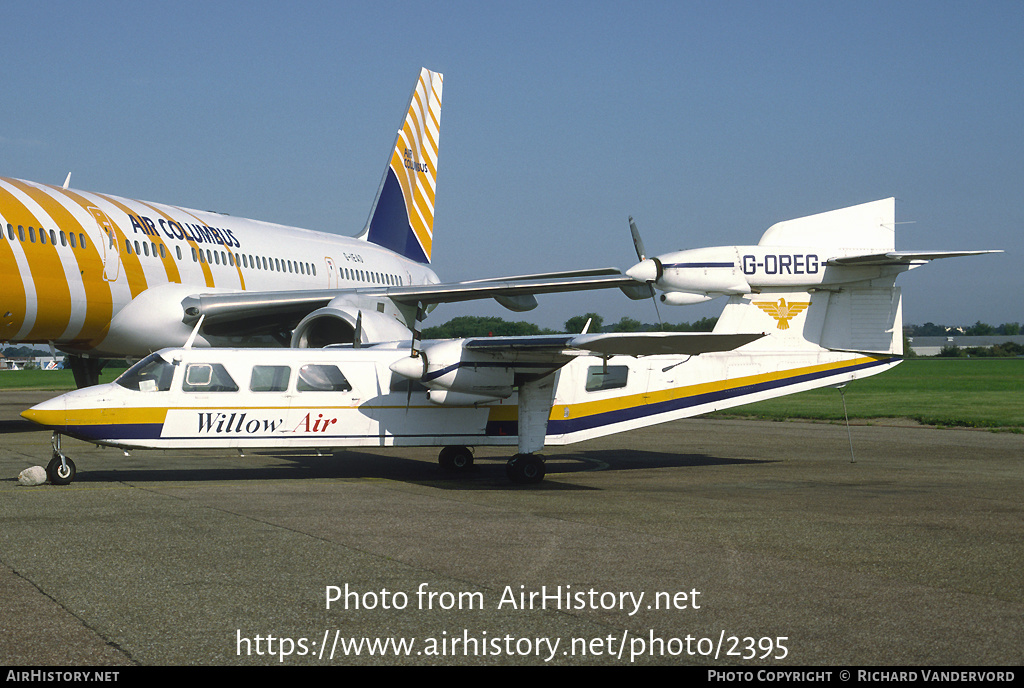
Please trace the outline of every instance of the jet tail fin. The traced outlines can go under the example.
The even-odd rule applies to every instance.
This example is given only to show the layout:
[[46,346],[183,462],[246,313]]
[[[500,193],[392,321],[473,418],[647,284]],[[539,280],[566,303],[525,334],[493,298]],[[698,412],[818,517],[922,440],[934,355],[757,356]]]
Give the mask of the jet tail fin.
[[436,177],[437,171],[443,75],[423,68],[420,74],[373,205],[365,228],[359,237],[423,264],[429,264],[431,260]]

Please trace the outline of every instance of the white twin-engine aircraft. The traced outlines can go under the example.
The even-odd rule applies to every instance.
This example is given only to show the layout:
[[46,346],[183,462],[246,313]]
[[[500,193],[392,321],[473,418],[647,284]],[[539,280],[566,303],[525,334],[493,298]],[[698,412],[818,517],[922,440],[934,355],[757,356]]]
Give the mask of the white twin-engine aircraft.
[[647,288],[609,268],[443,284],[430,268],[442,93],[442,74],[422,69],[364,230],[354,238],[66,188],[0,177],[0,341],[47,344],[67,352],[79,387],[98,382],[100,357],[142,357],[167,346],[182,346],[201,317],[203,322],[195,342],[197,346],[226,346],[263,341],[270,345],[320,347],[335,343],[365,344],[407,338],[427,310],[440,303],[493,297],[512,311],[536,307],[535,293],[618,287],[634,298],[644,298]]
[[516,446],[506,470],[513,482],[537,482],[545,476],[545,461],[536,453],[546,445],[561,445],[819,387],[836,386],[889,369],[900,362],[903,351],[900,289],[895,286],[896,275],[934,258],[975,253],[901,253],[893,251],[894,205],[891,199],[774,225],[755,248],[708,249],[706,255],[647,259],[634,229],[642,263],[631,271],[650,295],[650,285],[672,294],[731,295],[712,334],[592,334],[481,338],[412,342],[407,337],[392,342],[322,348],[262,349],[177,348],[161,350],[136,364],[112,384],[80,389],[34,407],[22,415],[54,430],[54,453],[47,470],[53,483],[64,484],[74,479],[75,464],[60,451],[62,433],[98,444],[126,448],[310,449],[324,451],[363,446],[443,446],[438,459],[446,470],[463,470],[473,465],[472,446]]

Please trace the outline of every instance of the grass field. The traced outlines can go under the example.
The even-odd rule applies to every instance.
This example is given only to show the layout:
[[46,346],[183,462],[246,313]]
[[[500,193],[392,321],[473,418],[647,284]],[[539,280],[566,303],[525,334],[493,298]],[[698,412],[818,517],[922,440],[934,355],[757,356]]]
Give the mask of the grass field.
[[[997,428],[1024,432],[1024,358],[918,358],[907,360],[892,370],[851,384],[844,391],[850,419],[907,418],[932,425]],[[838,390],[826,388],[734,408],[714,414],[720,416],[748,416],[770,419],[796,418],[843,421],[842,401]],[[31,389],[61,391],[74,389],[74,381],[70,370],[42,371],[0,371],[0,389]],[[124,369],[107,369],[100,380],[108,383]]]
[[[906,360],[893,370],[849,384],[844,392],[850,419],[907,418],[932,425],[1010,429],[1017,431],[1024,429],[1024,358],[917,358]],[[843,405],[839,392],[831,387],[738,407],[720,412],[719,416],[749,416],[771,419],[799,418],[827,420],[843,420]]]

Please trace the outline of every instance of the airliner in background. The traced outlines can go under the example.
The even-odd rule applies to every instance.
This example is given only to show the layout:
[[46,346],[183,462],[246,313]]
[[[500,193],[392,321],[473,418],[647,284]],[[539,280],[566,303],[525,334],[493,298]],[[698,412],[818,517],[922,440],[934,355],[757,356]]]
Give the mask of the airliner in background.
[[354,238],[114,196],[0,177],[0,341],[48,344],[67,353],[79,387],[97,383],[102,357],[140,357],[162,348],[185,344],[198,324],[195,346],[216,346],[274,342],[279,346],[318,347],[336,343],[362,344],[415,338],[418,322],[436,303],[493,298],[510,310],[523,311],[537,306],[534,294],[617,287],[634,299],[649,297],[651,289],[609,268],[443,283],[430,268],[443,80],[442,74],[422,69],[364,229]]

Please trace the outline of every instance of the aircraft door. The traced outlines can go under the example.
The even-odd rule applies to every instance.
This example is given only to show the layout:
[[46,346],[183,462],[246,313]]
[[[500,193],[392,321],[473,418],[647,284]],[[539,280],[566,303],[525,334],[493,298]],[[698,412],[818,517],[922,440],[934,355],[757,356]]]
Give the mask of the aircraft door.
[[93,217],[99,230],[99,237],[103,240],[96,242],[99,244],[104,268],[103,275],[104,280],[112,282],[116,281],[120,274],[120,267],[121,263],[118,238],[114,224],[104,212],[97,207],[91,206],[87,209]]
[[330,363],[310,363],[299,367],[294,396],[291,401],[291,416],[296,423],[294,431],[299,434],[355,444],[373,444],[376,438],[377,416],[375,402],[378,396],[375,366],[369,362],[338,361]]
[[327,288],[331,289],[339,287],[339,279],[337,267],[332,257],[325,257],[324,259],[326,267],[327,277]]

